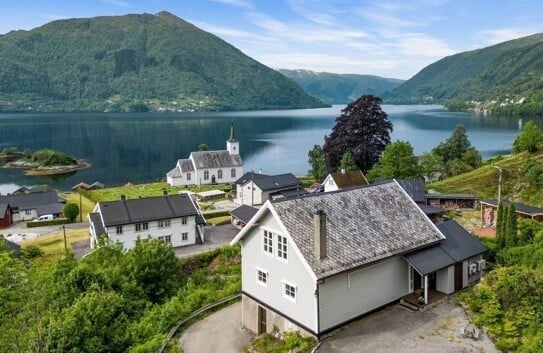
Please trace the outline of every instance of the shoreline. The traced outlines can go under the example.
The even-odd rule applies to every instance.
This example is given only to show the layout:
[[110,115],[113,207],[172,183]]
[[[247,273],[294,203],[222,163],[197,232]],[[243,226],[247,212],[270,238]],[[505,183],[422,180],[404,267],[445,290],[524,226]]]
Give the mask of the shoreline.
[[41,166],[32,166],[21,164],[16,164],[20,161],[16,161],[5,163],[2,167],[4,168],[25,169],[25,175],[35,176],[52,175],[59,175],[68,173],[73,172],[84,169],[89,168],[92,164],[83,160],[78,160],[77,164],[73,165],[61,166],[45,167]]

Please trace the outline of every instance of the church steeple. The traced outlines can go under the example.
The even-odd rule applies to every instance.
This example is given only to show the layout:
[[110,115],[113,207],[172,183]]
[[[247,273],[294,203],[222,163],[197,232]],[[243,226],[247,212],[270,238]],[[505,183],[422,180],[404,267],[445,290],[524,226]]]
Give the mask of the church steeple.
[[230,130],[230,136],[228,140],[226,142],[227,151],[231,154],[239,154],[239,141],[235,138],[234,127],[234,122],[232,118],[232,120]]

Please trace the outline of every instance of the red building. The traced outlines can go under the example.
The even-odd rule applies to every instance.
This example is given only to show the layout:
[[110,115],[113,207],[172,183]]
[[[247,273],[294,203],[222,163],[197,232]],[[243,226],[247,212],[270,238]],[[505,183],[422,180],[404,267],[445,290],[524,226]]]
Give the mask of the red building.
[[13,224],[13,211],[9,204],[0,204],[0,227],[6,227],[12,224]]

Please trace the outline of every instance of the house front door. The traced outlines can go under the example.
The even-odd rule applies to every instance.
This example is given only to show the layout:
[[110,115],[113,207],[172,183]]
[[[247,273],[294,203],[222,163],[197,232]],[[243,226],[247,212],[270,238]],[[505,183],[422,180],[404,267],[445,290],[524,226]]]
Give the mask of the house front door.
[[212,175],[211,179],[211,183],[214,184],[216,183],[216,180],[215,175]]
[[423,287],[422,286],[421,276],[417,271],[413,270],[413,290],[415,291]]
[[460,262],[455,264],[454,279],[454,290],[457,291],[461,290],[463,286],[463,263]]
[[262,334],[267,332],[267,314],[266,309],[260,306],[258,308],[258,335]]

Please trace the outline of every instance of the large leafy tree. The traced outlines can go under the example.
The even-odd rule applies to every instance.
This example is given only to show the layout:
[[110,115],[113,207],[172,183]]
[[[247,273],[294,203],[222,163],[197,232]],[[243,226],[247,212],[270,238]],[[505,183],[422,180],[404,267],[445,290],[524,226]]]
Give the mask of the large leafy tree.
[[446,140],[433,149],[432,152],[443,157],[444,163],[457,158],[461,159],[463,155],[468,149],[471,145],[471,144],[467,136],[466,130],[463,125],[457,125],[454,129],[450,137]]
[[518,135],[513,144],[513,153],[519,153],[524,151],[528,151],[530,153],[537,151],[538,147],[543,141],[543,132],[539,128],[533,121],[528,121],[524,126],[522,132]]
[[418,163],[417,158],[415,157],[413,148],[409,142],[400,140],[387,145],[380,160],[369,172],[367,176],[370,180],[374,180],[377,178],[409,178],[420,177],[422,170]]
[[340,168],[341,170],[350,171],[354,171],[358,170],[358,168],[354,159],[354,158],[350,152],[347,152],[343,154],[343,155],[340,162]]
[[312,149],[308,153],[308,162],[311,167],[309,173],[316,181],[321,181],[327,171],[326,163],[324,157],[321,145],[314,145]]
[[330,171],[336,171],[340,164],[341,159],[346,152],[351,153],[358,168],[365,173],[375,164],[377,163],[386,145],[390,143],[390,133],[392,130],[392,123],[388,120],[388,116],[381,108],[381,99],[371,95],[363,95],[355,101],[349,104],[341,111],[341,115],[336,118],[336,123],[329,137],[325,138],[325,142],[323,150],[327,166]]
[[63,215],[67,218],[73,223],[76,218],[79,214],[80,210],[78,205],[74,203],[68,203],[64,206],[63,211]]

